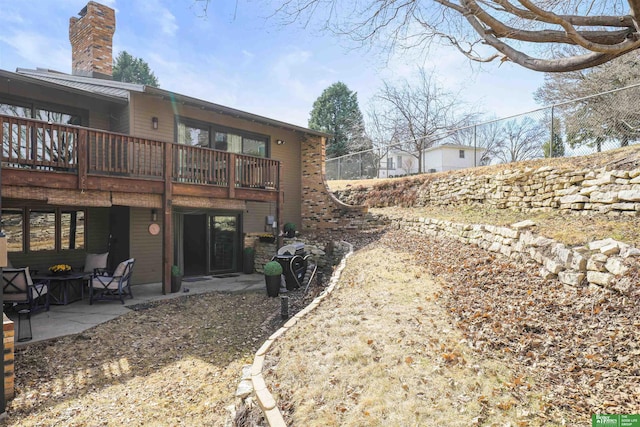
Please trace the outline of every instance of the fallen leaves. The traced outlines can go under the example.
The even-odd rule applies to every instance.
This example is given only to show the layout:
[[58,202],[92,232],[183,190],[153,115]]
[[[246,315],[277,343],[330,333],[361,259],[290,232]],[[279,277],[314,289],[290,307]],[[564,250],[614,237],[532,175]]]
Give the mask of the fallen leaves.
[[[627,392],[634,389],[634,380],[640,373],[640,359],[629,355],[639,349],[636,326],[640,318],[640,307],[619,294],[596,288],[584,288],[573,290],[556,282],[542,280],[533,269],[505,257],[495,257],[476,247],[445,239],[403,234],[402,238],[391,233],[383,239],[385,244],[397,250],[410,248],[412,262],[424,265],[440,279],[446,293],[439,295],[450,311],[473,348],[483,353],[490,352],[508,360],[521,374],[510,384],[519,385],[525,375],[534,377],[536,381],[531,386],[540,392],[552,395],[555,407],[571,408],[576,419],[607,409],[623,413],[635,413],[640,406],[640,394]],[[454,353],[446,352],[441,355],[445,362],[450,363],[456,360]],[[564,386],[560,394],[548,386],[558,382]],[[503,402],[505,408],[510,404]]]
[[250,363],[253,354],[261,344],[280,324],[279,302],[260,293],[232,294],[213,293],[204,295],[194,295],[140,307],[135,311],[74,336],[69,336],[45,342],[31,344],[15,351],[15,381],[16,397],[7,403],[8,425],[138,425],[157,424],[162,417],[164,425],[214,425],[228,417],[225,407],[234,402],[233,397],[242,364]]

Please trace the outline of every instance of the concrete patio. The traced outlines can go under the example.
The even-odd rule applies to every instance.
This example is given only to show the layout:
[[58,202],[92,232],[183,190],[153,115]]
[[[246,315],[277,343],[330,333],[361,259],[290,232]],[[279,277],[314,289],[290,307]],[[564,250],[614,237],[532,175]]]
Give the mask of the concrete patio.
[[57,337],[79,333],[92,327],[118,317],[130,311],[128,307],[143,303],[180,297],[190,294],[198,294],[212,292],[233,292],[266,291],[264,277],[260,274],[245,274],[239,273],[230,277],[218,277],[206,276],[195,278],[185,278],[180,292],[162,295],[160,283],[132,286],[133,299],[126,298],[124,305],[117,301],[97,301],[90,305],[86,291],[84,299],[65,305],[51,305],[49,311],[39,312],[31,316],[32,339],[24,342],[17,342],[20,333],[17,315],[11,311],[6,313],[9,318],[14,321],[16,340],[14,344],[18,347],[32,343]]

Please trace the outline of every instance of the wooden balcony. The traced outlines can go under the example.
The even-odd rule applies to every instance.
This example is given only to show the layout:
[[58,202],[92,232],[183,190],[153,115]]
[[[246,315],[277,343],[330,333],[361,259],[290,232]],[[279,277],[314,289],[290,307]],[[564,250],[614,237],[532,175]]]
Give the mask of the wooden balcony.
[[163,142],[89,128],[48,123],[41,121],[0,115],[0,139],[2,146],[2,185],[33,186],[48,188],[166,194],[168,182],[172,194],[199,197],[229,198],[262,201],[277,201],[280,184],[280,162],[272,159],[242,155],[205,148]]

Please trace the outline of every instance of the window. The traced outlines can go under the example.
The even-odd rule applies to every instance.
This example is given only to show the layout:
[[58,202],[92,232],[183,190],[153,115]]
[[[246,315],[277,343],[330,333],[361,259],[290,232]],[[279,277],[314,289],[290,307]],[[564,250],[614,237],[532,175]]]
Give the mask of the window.
[[393,170],[395,169],[394,158],[392,157],[388,157],[387,160],[387,169]]
[[[55,129],[44,130],[40,128],[35,131],[24,125],[10,125],[6,123],[3,126],[3,138],[2,143],[4,157],[25,158],[39,160],[56,160],[56,157],[64,156],[68,162],[72,162],[74,158],[73,148],[74,144],[74,133]],[[0,99],[0,114],[23,118],[32,118],[52,123],[78,125],[82,125],[82,117],[76,112],[66,111],[61,107],[52,107]],[[25,141],[21,146],[16,145],[14,141]],[[54,147],[55,154],[51,152],[47,147]],[[10,137],[14,143],[10,146],[9,141]]]
[[[85,210],[50,208],[40,208],[36,209],[2,209],[2,228],[7,237],[8,252],[20,252],[24,251],[31,252],[81,249],[85,248]],[[24,240],[25,233],[28,233],[28,239]]]
[[56,218],[55,211],[35,210],[29,212],[29,251],[33,252],[47,250],[55,250],[56,236]]
[[76,112],[70,111],[63,107],[52,107],[35,104],[31,104],[27,102],[7,101],[0,100],[0,114],[23,118],[32,118],[48,122],[60,124],[82,125],[82,117]]
[[24,227],[23,214],[23,210],[5,209],[2,212],[2,216],[1,227],[6,236],[8,252],[19,252],[23,251],[23,233]]
[[85,224],[84,211],[80,210],[63,210],[61,213],[61,244],[60,246],[62,250],[80,249],[84,249],[84,234]]
[[459,158],[464,159],[465,157],[465,150],[459,150]]
[[259,157],[266,157],[268,138],[269,137],[246,133],[237,130],[215,129],[215,144],[213,148],[220,150]]
[[177,142],[180,144],[205,147],[209,147],[209,130],[207,126],[199,126],[195,124],[187,123],[183,121],[178,121],[178,135]]
[[225,128],[215,125],[183,118],[178,118],[177,129],[177,142],[180,144],[212,148],[218,150],[260,157],[266,157],[269,137],[238,130]]

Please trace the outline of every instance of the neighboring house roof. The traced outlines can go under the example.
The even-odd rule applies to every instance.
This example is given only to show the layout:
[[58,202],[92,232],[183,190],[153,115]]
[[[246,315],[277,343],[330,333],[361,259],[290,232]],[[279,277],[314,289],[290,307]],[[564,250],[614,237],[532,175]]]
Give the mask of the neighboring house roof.
[[77,92],[105,97],[112,100],[128,103],[131,92],[144,93],[162,97],[163,99],[178,102],[253,122],[319,136],[330,137],[330,134],[313,130],[288,123],[268,118],[217,104],[158,88],[139,84],[121,82],[112,80],[73,75],[40,68],[34,70],[18,68],[14,74],[0,69],[1,73],[30,78],[49,83],[55,86],[63,86],[67,89]]
[[425,152],[438,150],[439,149],[446,148],[457,149],[474,150],[474,149],[478,151],[486,151],[486,148],[482,147],[474,147],[474,146],[458,144],[446,143],[447,144],[443,144],[431,147],[425,150]]

